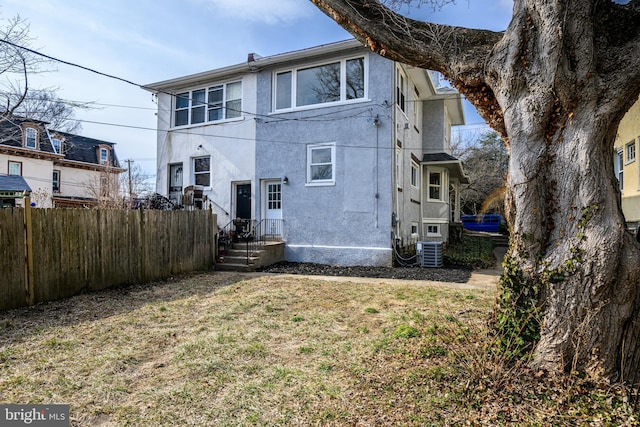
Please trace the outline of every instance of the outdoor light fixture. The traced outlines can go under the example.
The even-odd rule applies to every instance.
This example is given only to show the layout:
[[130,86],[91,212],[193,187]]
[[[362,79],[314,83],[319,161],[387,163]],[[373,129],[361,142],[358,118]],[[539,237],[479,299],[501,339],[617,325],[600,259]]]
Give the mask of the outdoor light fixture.
[[289,184],[289,180],[287,176],[286,175],[283,179],[283,184],[287,185]]

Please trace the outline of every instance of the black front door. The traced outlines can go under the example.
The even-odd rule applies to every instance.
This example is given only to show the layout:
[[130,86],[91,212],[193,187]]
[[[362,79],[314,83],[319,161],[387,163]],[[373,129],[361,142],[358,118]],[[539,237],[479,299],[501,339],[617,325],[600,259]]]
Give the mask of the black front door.
[[251,219],[251,184],[242,184],[236,186],[236,218],[247,219]]

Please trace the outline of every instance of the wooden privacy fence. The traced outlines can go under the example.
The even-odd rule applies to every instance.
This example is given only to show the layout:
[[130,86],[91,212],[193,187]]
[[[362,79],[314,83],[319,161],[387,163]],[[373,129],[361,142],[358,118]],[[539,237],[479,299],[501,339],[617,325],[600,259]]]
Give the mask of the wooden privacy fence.
[[0,260],[0,310],[15,308],[63,298],[89,290],[98,290],[119,285],[147,282],[167,277],[177,273],[209,269],[214,266],[217,225],[216,216],[207,210],[188,211],[46,209],[0,209],[0,242],[2,249]]

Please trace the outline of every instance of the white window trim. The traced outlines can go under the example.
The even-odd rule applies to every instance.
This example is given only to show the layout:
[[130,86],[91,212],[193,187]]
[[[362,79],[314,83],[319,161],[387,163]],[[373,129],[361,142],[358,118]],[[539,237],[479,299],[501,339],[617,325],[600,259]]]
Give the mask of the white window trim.
[[[631,141],[627,143],[626,143],[624,147],[625,165],[632,163],[636,160],[637,153],[636,152],[636,146],[635,139]],[[629,158],[629,151],[630,147],[633,147],[633,158]]]
[[[208,190],[212,188],[211,186],[212,176],[212,169],[211,156],[199,156],[195,157],[192,157],[191,162],[192,177],[192,181],[193,185],[197,185],[196,182],[196,174],[202,174],[209,173],[209,183],[207,186],[203,186],[203,188]],[[209,160],[209,170],[206,172],[201,171],[196,173],[195,166],[196,159],[202,159],[207,157]],[[184,174],[183,179],[184,181]]]
[[[397,110],[401,112],[409,122],[408,114],[407,116],[408,97],[409,81],[407,73],[398,65],[396,76],[396,98],[395,103]],[[403,100],[397,95],[401,94],[405,97]]]
[[[272,86],[273,90],[272,99],[272,113],[280,113],[292,111],[297,111],[321,108],[329,107],[339,105],[359,103],[370,101],[369,96],[368,84],[369,80],[369,55],[356,55],[346,57],[338,58],[328,61],[316,62],[293,68],[285,68],[277,70],[273,73],[272,80]],[[301,106],[296,106],[295,104],[297,97],[297,75],[298,71],[330,64],[340,62],[341,77],[340,90],[340,100],[332,102],[320,103]],[[364,95],[362,98],[350,99],[346,99],[346,61],[363,58],[364,76]],[[277,75],[291,71],[291,107],[285,108],[277,109]]]
[[[22,176],[23,172],[23,166],[22,162],[18,161],[10,160],[8,162],[8,167],[7,174],[11,176]],[[12,164],[17,165],[18,165],[19,171],[20,172],[16,175],[11,173],[11,168]]]
[[[104,147],[100,147],[99,152],[99,164],[104,165],[108,165],[109,163],[109,149]],[[104,160],[103,157],[103,153],[105,153]]]
[[[172,96],[171,123],[173,129],[179,129],[183,128],[201,126],[213,123],[222,123],[243,120],[244,111],[244,107],[243,103],[244,99],[243,80],[233,80],[213,84],[201,87],[190,89],[186,89]],[[227,96],[227,86],[236,83],[241,83],[240,111],[238,117],[227,118],[227,108],[226,106],[228,101]],[[223,88],[222,102],[222,107],[224,118],[217,120],[208,120],[210,110],[208,101],[209,97],[209,90],[221,87]],[[204,121],[197,123],[191,123],[191,112],[193,107],[193,93],[201,90],[205,90],[204,117]],[[188,113],[188,123],[183,125],[175,125],[176,113],[179,110],[186,110]],[[189,103],[188,107],[178,109],[176,108],[178,96],[185,93],[188,93],[188,99]]]
[[[336,148],[335,143],[326,143],[322,144],[311,144],[307,145],[306,174],[306,186],[330,186],[335,185],[336,179]],[[311,154],[314,149],[321,149],[324,148],[331,148],[332,179],[328,180],[311,180],[311,159],[312,158]]]
[[614,157],[614,168],[618,182],[619,182],[619,186],[621,193],[624,193],[624,165],[623,161],[624,151],[622,147],[616,150]]
[[[33,149],[37,149],[38,143],[38,132],[36,128],[32,127],[26,127],[25,130],[25,140],[24,145],[26,148]],[[33,132],[33,146],[30,146],[28,142],[30,138],[29,137],[29,133]]]
[[[411,164],[411,174],[410,178],[411,184],[412,187],[418,189],[420,185],[420,177],[419,173],[420,169],[418,164],[414,161],[412,159]],[[413,182],[414,180],[414,171],[415,173],[415,183]]]
[[[442,237],[442,229],[441,224],[427,223],[425,225],[425,233],[426,237]],[[434,232],[430,232],[429,229],[431,227],[435,227],[436,231]]]
[[[54,169],[52,173],[52,189],[53,193],[57,194],[61,193],[61,171],[56,169]],[[55,177],[57,174],[57,183],[58,188],[56,191],[55,186],[56,181]]]
[[[449,182],[448,175],[445,168],[435,167],[427,167],[426,180],[425,185],[426,199],[428,202],[443,203],[448,203],[449,197]],[[430,189],[432,186],[430,183],[430,173],[440,173],[441,177],[440,182],[440,199],[434,199],[430,197]]]

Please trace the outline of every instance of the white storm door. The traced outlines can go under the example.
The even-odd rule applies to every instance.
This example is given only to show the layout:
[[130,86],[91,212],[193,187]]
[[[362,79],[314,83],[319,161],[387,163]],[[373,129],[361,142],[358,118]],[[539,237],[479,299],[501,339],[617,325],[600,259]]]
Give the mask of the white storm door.
[[267,181],[265,186],[266,192],[264,200],[265,200],[265,219],[270,220],[278,220],[282,219],[282,185],[280,180],[276,181],[268,182]]

